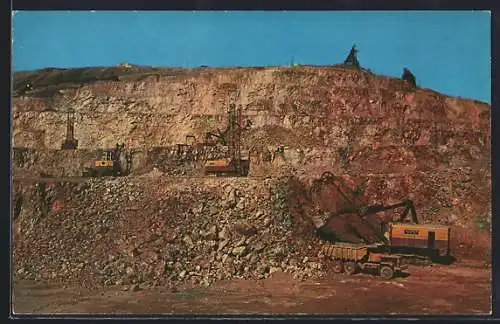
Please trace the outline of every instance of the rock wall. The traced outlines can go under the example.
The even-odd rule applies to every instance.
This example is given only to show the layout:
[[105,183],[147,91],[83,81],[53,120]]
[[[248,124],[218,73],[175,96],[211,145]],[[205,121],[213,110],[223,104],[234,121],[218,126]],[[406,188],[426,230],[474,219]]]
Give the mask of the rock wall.
[[[13,99],[13,147],[59,149],[66,132],[66,108],[73,108],[76,113],[76,136],[82,149],[112,147],[117,142],[124,142],[129,148],[160,147],[184,142],[185,135],[192,134],[200,140],[206,131],[224,127],[227,118],[225,114],[228,104],[234,102],[242,106],[244,116],[253,122],[253,130],[245,136],[248,146],[260,141],[285,144],[291,147],[342,147],[350,144],[355,146],[420,145],[441,145],[460,146],[465,142],[488,149],[489,141],[489,107],[484,104],[447,97],[425,90],[410,91],[403,81],[332,67],[326,68],[299,67],[293,68],[189,70],[168,74],[168,69],[155,75],[148,74],[133,80],[99,81],[89,83],[44,97],[27,94]],[[39,80],[40,88],[45,89],[53,76],[41,72],[32,76],[32,80]]]
[[[463,230],[457,239],[466,241],[478,233],[488,239],[491,219],[491,139],[489,106],[482,103],[447,97],[425,89],[412,90],[402,81],[334,67],[300,67],[291,68],[118,71],[111,69],[52,70],[16,75],[16,85],[31,79],[35,90],[13,98],[13,164],[14,270],[19,277],[52,280],[82,280],[91,284],[160,284],[191,282],[207,285],[217,279],[235,277],[262,278],[279,268],[300,276],[322,275],[311,244],[312,224],[296,206],[300,193],[326,170],[343,177],[352,189],[361,192],[367,202],[388,204],[407,199],[414,200],[420,221],[447,224]],[[243,133],[243,148],[251,161],[249,178],[227,179],[172,177],[180,175],[199,176],[207,152],[193,152],[179,156],[174,153],[175,144],[184,143],[186,135],[195,135],[199,143],[205,132],[226,128],[226,107],[233,102],[242,106],[244,117],[252,121],[252,128]],[[80,175],[83,168],[101,155],[100,150],[114,146],[118,141],[133,151],[132,173],[129,177],[107,180],[78,180],[74,182],[19,180],[24,177],[70,177]],[[59,151],[65,135],[66,108],[73,108],[76,113],[75,135],[80,143],[77,151]],[[470,255],[489,254],[487,244],[482,242],[466,245]],[[299,187],[283,189],[276,177],[296,177]],[[277,145],[286,145],[284,156],[272,155]],[[214,156],[225,154],[222,147]],[[284,189],[286,194],[273,193]]]

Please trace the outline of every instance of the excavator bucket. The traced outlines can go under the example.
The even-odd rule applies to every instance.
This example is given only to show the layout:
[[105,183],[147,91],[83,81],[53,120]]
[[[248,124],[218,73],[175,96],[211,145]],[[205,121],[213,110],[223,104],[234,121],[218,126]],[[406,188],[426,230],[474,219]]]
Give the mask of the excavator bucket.
[[343,217],[331,217],[326,225],[325,225],[318,230],[318,236],[323,239],[328,241],[335,242],[363,243],[363,240],[350,225],[350,220]]
[[375,214],[366,213],[370,207],[362,208],[366,205],[365,198],[357,194],[344,182],[342,178],[334,176],[331,172],[324,172],[321,177],[313,182],[310,192],[312,199],[317,206],[319,210],[331,213],[325,225],[319,227],[318,234],[322,237],[343,242],[356,243],[384,243],[388,240],[384,237],[382,230],[381,219]]
[[319,235],[325,237],[329,236],[333,239],[344,242],[353,243],[365,243],[369,244],[378,243],[384,243],[385,239],[382,233],[377,229],[377,225],[370,222],[362,218],[358,213],[349,213],[330,217],[326,225],[325,225],[319,229]]

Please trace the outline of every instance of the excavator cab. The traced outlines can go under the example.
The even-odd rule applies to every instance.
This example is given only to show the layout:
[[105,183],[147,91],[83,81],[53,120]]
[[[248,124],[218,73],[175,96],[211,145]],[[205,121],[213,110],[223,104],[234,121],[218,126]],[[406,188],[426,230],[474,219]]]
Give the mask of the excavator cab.
[[103,152],[103,155],[102,160],[107,161],[114,160],[114,152],[112,151],[107,151]]

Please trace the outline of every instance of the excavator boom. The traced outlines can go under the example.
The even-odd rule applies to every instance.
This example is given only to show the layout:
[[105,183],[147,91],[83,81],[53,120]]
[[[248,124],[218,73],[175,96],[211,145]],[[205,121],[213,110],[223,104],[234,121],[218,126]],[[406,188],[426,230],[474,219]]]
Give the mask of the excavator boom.
[[[418,220],[416,214],[413,202],[410,200],[405,200],[399,203],[388,205],[369,205],[363,202],[362,198],[349,188],[341,178],[335,176],[330,172],[324,172],[321,177],[313,182],[310,192],[312,199],[320,200],[319,202],[327,206],[321,193],[327,187],[333,188],[333,191],[330,190],[330,196],[326,199],[335,200],[328,207],[328,220],[321,225],[315,219],[315,225],[318,229],[318,234],[324,238],[327,237],[331,240],[338,240],[346,242],[357,243],[361,242],[370,243],[388,243],[388,239],[384,236],[383,227],[384,221],[376,214],[386,211],[405,207],[397,221],[402,222],[411,212],[411,220],[414,224],[418,224]],[[325,211],[322,207],[320,211]]]
[[405,219],[410,211],[411,217],[411,222],[418,225],[418,221],[416,213],[413,202],[410,200],[404,200],[403,202],[387,206],[381,205],[374,205],[366,207],[360,207],[358,211],[362,212],[362,216],[364,215],[373,214],[385,211],[402,207],[406,207],[403,212],[397,221],[401,222]]

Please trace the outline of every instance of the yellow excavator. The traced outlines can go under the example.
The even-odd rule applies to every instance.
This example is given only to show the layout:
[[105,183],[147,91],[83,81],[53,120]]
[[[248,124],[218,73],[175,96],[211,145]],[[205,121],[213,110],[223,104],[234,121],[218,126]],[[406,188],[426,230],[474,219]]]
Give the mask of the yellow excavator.
[[129,174],[131,170],[132,154],[131,152],[125,152],[124,148],[124,144],[121,145],[117,144],[115,149],[103,150],[101,158],[94,161],[93,166],[84,170],[83,175],[88,177],[117,176],[124,176]]
[[[367,243],[371,244],[378,243],[383,244],[392,253],[404,253],[415,256],[420,256],[424,259],[432,259],[451,260],[450,242],[451,230],[449,226],[434,224],[420,224],[412,200],[405,200],[396,204],[386,205],[379,204],[375,205],[370,205],[356,192],[348,190],[342,179],[326,171],[320,178],[314,182],[311,188],[311,197],[318,199],[329,199],[318,194],[327,187],[333,188],[329,196],[334,201],[327,212],[328,218],[325,222],[313,216],[318,236],[328,241],[334,242],[338,241],[352,243]],[[388,220],[377,216],[380,212],[403,208],[402,212],[398,218]],[[407,219],[410,214],[409,222]]]

